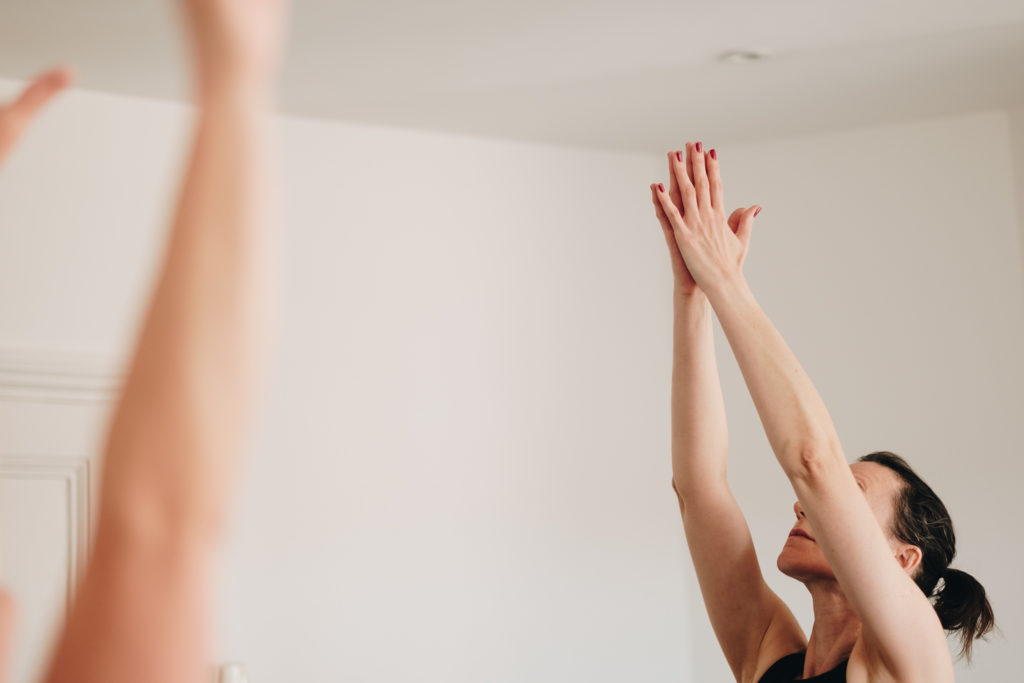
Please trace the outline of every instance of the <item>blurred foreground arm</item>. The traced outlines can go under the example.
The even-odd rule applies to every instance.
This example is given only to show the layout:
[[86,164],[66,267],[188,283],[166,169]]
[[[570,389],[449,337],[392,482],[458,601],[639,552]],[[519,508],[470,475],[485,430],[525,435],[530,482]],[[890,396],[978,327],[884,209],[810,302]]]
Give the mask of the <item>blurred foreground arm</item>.
[[92,558],[58,648],[48,681],[89,683],[201,681],[207,666],[207,618],[210,567],[243,446],[267,330],[271,241],[265,105],[269,99],[284,25],[285,0],[181,0],[195,59],[199,114],[191,151],[159,279],[148,308],[106,444],[98,527]]

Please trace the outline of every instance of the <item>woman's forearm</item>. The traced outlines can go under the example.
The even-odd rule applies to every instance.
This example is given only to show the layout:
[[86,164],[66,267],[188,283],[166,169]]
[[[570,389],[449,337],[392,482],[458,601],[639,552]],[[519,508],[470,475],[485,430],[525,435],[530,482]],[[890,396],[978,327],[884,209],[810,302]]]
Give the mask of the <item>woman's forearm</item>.
[[707,294],[732,349],[760,417],[770,444],[780,463],[790,478],[804,470],[809,455],[842,455],[836,431],[823,401],[795,356],[760,306],[742,276],[718,282]]
[[120,520],[129,515],[133,524],[149,525],[147,531],[182,531],[194,538],[217,530],[234,474],[234,465],[242,444],[266,324],[268,239],[265,116],[249,92],[225,90],[201,103],[193,146],[158,284],[151,301],[109,438],[104,469],[103,511]]
[[678,494],[685,500],[695,492],[707,491],[716,483],[725,484],[728,444],[725,410],[715,356],[713,333],[713,315],[706,296],[699,289],[690,294],[676,294],[674,298],[674,331],[672,387],[672,455],[673,481]]

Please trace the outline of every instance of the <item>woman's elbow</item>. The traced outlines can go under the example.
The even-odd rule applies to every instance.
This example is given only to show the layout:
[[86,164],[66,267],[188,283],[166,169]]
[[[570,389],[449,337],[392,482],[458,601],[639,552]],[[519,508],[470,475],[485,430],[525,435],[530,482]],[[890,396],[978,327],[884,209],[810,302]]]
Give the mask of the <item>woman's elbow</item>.
[[794,484],[799,482],[812,487],[821,482],[828,480],[837,470],[837,466],[846,464],[842,451],[833,444],[825,442],[812,442],[802,444],[792,450],[785,459],[785,468],[787,476]]

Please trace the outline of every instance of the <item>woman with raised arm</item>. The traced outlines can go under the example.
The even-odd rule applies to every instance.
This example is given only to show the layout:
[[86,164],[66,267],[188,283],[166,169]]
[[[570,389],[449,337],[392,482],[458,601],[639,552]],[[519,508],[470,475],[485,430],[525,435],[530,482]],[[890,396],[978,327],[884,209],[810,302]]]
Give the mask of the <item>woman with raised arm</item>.
[[285,0],[181,0],[194,58],[198,121],[161,272],[147,311],[106,442],[97,529],[92,554],[46,678],[50,683],[199,683],[209,674],[207,626],[211,569],[258,379],[266,328],[271,231],[265,108],[270,99],[283,35]]
[[[671,183],[651,185],[652,198],[670,253],[675,279],[674,361],[672,380],[672,474],[690,552],[711,624],[737,682],[762,683],[799,680],[904,683],[953,681],[953,666],[944,631],[959,633],[963,652],[969,656],[972,642],[993,628],[993,614],[980,584],[967,574],[948,567],[956,550],[952,523],[942,502],[902,459],[889,452],[874,453],[848,465],[826,407],[788,346],[755,300],[741,272],[757,207],[738,209],[726,217],[717,153],[697,143],[669,154]],[[778,569],[806,585],[813,599],[814,621],[809,640],[788,608],[763,579],[746,521],[727,484],[726,467],[728,446],[724,407],[713,348],[711,311],[717,316],[747,384],[772,448],[796,493],[796,522],[777,560]]]

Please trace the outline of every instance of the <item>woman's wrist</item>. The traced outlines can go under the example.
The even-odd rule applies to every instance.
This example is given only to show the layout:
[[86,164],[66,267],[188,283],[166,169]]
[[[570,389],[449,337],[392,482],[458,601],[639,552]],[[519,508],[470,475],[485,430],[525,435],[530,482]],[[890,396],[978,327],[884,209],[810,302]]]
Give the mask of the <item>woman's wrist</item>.
[[227,60],[223,63],[210,65],[204,62],[200,63],[195,73],[194,87],[197,103],[201,105],[212,102],[227,100],[243,102],[264,108],[272,102],[276,87],[275,69],[268,65],[239,63]]
[[685,292],[677,290],[674,295],[674,324],[677,333],[689,331],[694,332],[701,330],[713,313],[707,296],[700,288]]
[[754,299],[753,293],[741,272],[735,276],[721,279],[708,285],[704,290],[711,305],[716,311],[723,310],[729,307],[748,302]]
[[673,292],[673,300],[678,305],[691,305],[695,303],[702,303],[708,300],[704,291],[698,287],[692,286],[687,287],[681,286],[677,283],[674,287]]

